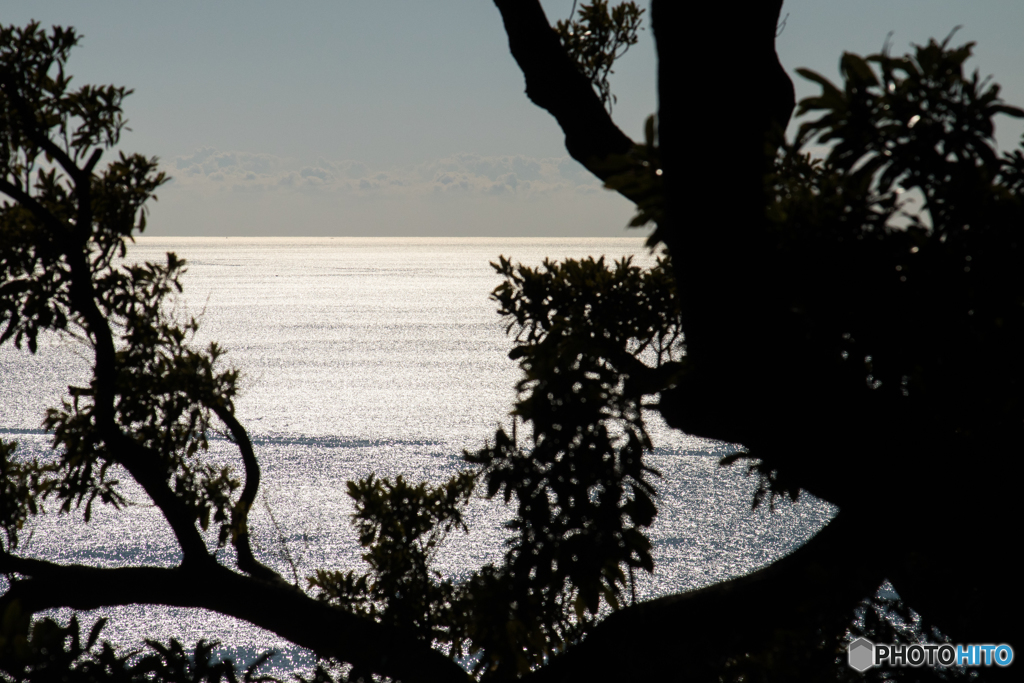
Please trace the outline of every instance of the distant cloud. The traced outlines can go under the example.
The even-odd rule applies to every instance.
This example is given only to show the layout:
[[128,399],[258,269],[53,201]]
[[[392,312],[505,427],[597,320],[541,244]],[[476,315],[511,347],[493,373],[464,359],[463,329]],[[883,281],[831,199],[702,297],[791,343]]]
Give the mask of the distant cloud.
[[386,168],[372,168],[357,160],[330,161],[319,157],[312,165],[267,154],[258,154],[202,148],[191,154],[171,160],[169,172],[175,177],[177,187],[203,192],[237,191],[258,192],[310,192],[356,196],[484,196],[504,195],[526,198],[564,193],[592,193],[600,190],[601,184],[568,157],[530,158],[519,156],[485,157],[473,154],[459,154],[414,166]]
[[152,205],[148,233],[166,235],[261,235],[612,236],[631,234],[625,227],[636,210],[625,198],[604,189],[598,180],[569,157],[539,158],[458,154],[415,165],[380,167],[359,160],[293,159],[271,155],[203,148],[163,164],[175,181],[160,191],[160,201]]

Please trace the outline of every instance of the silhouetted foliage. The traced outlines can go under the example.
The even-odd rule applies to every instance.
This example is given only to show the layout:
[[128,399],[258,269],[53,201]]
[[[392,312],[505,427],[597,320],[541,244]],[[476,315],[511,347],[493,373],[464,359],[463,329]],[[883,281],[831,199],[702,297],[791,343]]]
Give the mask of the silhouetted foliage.
[[[968,554],[941,552],[942,529],[996,528],[1012,534],[1013,485],[958,465],[981,457],[1002,471],[1023,435],[1019,354],[1024,296],[1020,243],[1020,150],[1000,156],[994,151],[992,116],[1021,113],[998,100],[998,89],[962,71],[971,49],[933,41],[905,57],[844,55],[842,88],[804,70],[825,92],[801,103],[801,114],[824,109],[823,118],[805,123],[793,144],[779,144],[792,108],[792,88],[772,49],[781,1],[751,9],[724,54],[709,41],[678,41],[682,23],[719,26],[730,10],[719,7],[688,11],[670,2],[653,2],[661,97],[657,143],[623,149],[619,130],[593,120],[591,103],[564,71],[539,65],[522,46],[544,34],[531,10],[497,0],[531,100],[550,111],[564,130],[569,154],[633,202],[642,197],[633,179],[652,179],[637,159],[643,151],[656,151],[655,242],[664,241],[673,257],[687,347],[687,371],[664,389],[659,407],[670,424],[701,435],[744,443],[748,449],[722,464],[749,458],[762,481],[754,501],[808,489],[842,507],[830,528],[791,557],[747,577],[617,614],[548,667],[556,681],[575,675],[636,675],[637,667],[664,675],[688,666],[698,678],[733,674],[751,680],[789,680],[797,676],[846,677],[850,671],[837,665],[857,601],[871,595],[888,574],[899,590],[959,638],[1013,638],[1013,617],[994,606],[1015,592],[1006,552],[986,547],[987,572]],[[683,642],[682,654],[660,653],[652,665],[633,663],[624,651],[648,645],[637,631],[673,650]],[[868,529],[896,529],[921,514],[932,526],[916,538],[894,531],[874,535],[870,550],[858,536]],[[713,70],[693,69],[692,55],[713,52],[724,60]],[[828,159],[814,162],[805,151],[814,143],[834,145]],[[744,74],[747,91],[721,73]],[[715,136],[703,123],[721,113]],[[949,595],[949,586],[963,586],[963,595]],[[602,656],[620,646],[619,658]]]
[[[1,599],[0,667],[11,680],[49,680],[51,670],[73,680],[239,681],[233,662],[212,656],[216,644],[200,641],[190,653],[176,640],[125,656],[98,642],[102,619],[82,643],[77,619],[64,626],[30,616],[45,609],[149,602],[211,609],[258,624],[349,668],[339,679],[442,680],[642,676],[671,663],[736,681],[848,677],[842,649],[851,635],[906,639],[888,613],[910,617],[905,605],[870,598],[891,566],[911,577],[887,545],[859,564],[837,552],[853,532],[886,517],[869,498],[880,490],[835,463],[820,464],[834,447],[817,442],[808,461],[778,417],[790,406],[814,434],[839,440],[853,426],[878,439],[898,425],[897,447],[922,439],[931,457],[945,440],[980,454],[1019,441],[1022,419],[1020,348],[1024,348],[1023,153],[995,154],[991,116],[1024,114],[1000,102],[996,87],[962,74],[971,47],[932,42],[906,57],[843,55],[843,89],[806,70],[824,93],[801,103],[800,113],[823,112],[777,151],[771,142],[780,122],[763,116],[747,171],[759,181],[742,201],[756,205],[759,222],[748,229],[770,270],[747,256],[733,276],[753,291],[741,308],[730,291],[685,289],[679,251],[644,269],[629,261],[571,260],[530,269],[503,257],[493,266],[505,279],[492,295],[514,336],[513,357],[523,371],[510,429],[499,428],[489,444],[465,455],[466,470],[438,485],[370,477],[348,484],[367,571],[319,571],[307,580],[313,600],[252,557],[246,517],[258,491],[260,470],[249,436],[234,414],[237,372],[222,368],[220,347],[194,348],[197,321],[176,319],[166,303],[182,286],[183,260],[121,266],[128,239],[145,227],[144,204],[166,179],[152,159],[124,154],[97,172],[99,158],[119,141],[125,88],[86,86],[72,92],[64,70],[76,33],[33,25],[0,29],[0,190],[11,199],[0,208],[0,340],[35,352],[44,333],[74,335],[94,353],[93,377],[44,418],[57,455],[45,461],[20,459],[13,443],[0,442],[0,520],[6,533],[0,564],[11,585]],[[845,506],[829,530],[774,566],[702,591],[635,604],[634,571],[654,571],[648,530],[657,515],[657,473],[646,462],[645,408],[661,410],[672,425],[688,419],[710,434],[741,419],[751,442],[742,454],[762,476],[759,499],[816,486]],[[90,517],[93,504],[124,505],[117,476],[125,472],[141,486],[173,529],[183,557],[179,567],[104,569],[51,563],[17,555],[19,530],[52,499],[60,511]],[[656,223],[655,242],[710,228],[680,225],[670,172],[678,160],[651,118],[644,143],[624,150],[612,124],[612,140],[573,142],[589,169],[639,206],[635,225]],[[596,1],[558,29],[577,89],[542,90],[566,128],[575,96],[610,105],[607,77],[615,57],[634,42],[641,10]],[[474,494],[502,500],[513,508],[503,560],[456,581],[435,570],[436,554],[448,534],[467,529],[463,510]],[[890,476],[882,492],[928,502],[940,479],[922,477],[915,459],[898,450],[880,450]],[[669,397],[689,390],[704,371],[727,379],[725,388],[700,385],[713,402],[726,394],[735,410],[685,415]],[[709,324],[705,302],[731,302],[766,326],[742,333]],[[204,460],[211,428],[231,434],[245,477]],[[511,42],[551,26],[516,22],[540,6],[499,2]],[[236,568],[218,565],[201,531],[213,528],[236,550]],[[731,358],[710,342],[735,350],[740,333],[761,344],[762,358]],[[671,662],[667,642],[699,648],[700,658]],[[832,143],[827,159],[815,161],[805,151],[812,143]],[[338,677],[320,665],[308,680],[325,683]],[[927,539],[899,559],[929,557]],[[754,404],[768,419],[749,410],[748,396],[779,398]],[[639,646],[659,651],[637,660]],[[263,658],[243,675],[253,681]]]
[[[16,443],[0,442],[1,512],[6,538],[0,549],[0,568],[10,584],[0,601],[10,636],[6,644],[34,643],[50,665],[93,671],[92,637],[87,648],[78,648],[76,623],[66,633],[48,620],[30,628],[23,616],[52,607],[146,602],[207,607],[280,631],[327,657],[350,649],[349,661],[374,671],[415,680],[466,678],[459,667],[402,631],[383,629],[369,618],[327,608],[302,593],[256,559],[250,549],[247,516],[258,492],[260,469],[247,433],[234,414],[237,371],[220,368],[221,349],[214,343],[202,350],[193,343],[199,325],[194,318],[178,319],[171,305],[186,264],[171,253],[164,263],[120,264],[132,234],[145,228],[145,203],[167,179],[153,159],[121,153],[102,170],[97,170],[102,155],[117,144],[124,125],[122,102],[131,91],[115,86],[71,88],[65,65],[78,38],[73,28],[44,31],[34,24],[0,30],[0,190],[10,199],[0,206],[0,340],[36,352],[40,335],[55,333],[79,339],[93,355],[92,377],[86,386],[72,386],[61,406],[48,410],[43,424],[53,437],[53,458],[17,458]],[[121,477],[132,477],[171,526],[182,554],[176,568],[136,567],[103,569],[47,562],[17,555],[18,533],[29,516],[41,513],[51,500],[61,514],[79,511],[88,523],[95,502],[122,508]],[[139,660],[150,679],[235,680],[234,664],[211,662],[212,643],[198,643],[187,666],[182,645],[149,643],[155,652]],[[211,429],[227,433],[238,452],[244,477],[205,459]],[[218,546],[234,545],[237,572],[218,565],[201,531],[217,529]],[[98,656],[108,675],[118,664],[105,648]],[[403,660],[387,654],[405,643]]]
[[[641,408],[644,396],[652,396],[679,370],[682,347],[669,266],[663,262],[657,270],[640,269],[624,259],[609,269],[602,260],[546,262],[542,269],[514,266],[503,258],[496,267],[506,280],[493,294],[518,337],[511,355],[524,371],[513,415],[530,427],[526,446],[499,430],[491,446],[466,456],[468,462],[480,465],[489,498],[501,494],[507,503],[516,498],[516,516],[509,523],[509,549],[500,575],[512,587],[513,601],[525,627],[523,642],[534,643],[543,631],[545,644],[536,654],[536,663],[574,638],[596,618],[602,601],[616,609],[634,569],[654,570],[646,531],[656,515],[653,470],[643,462],[644,453],[651,448]],[[510,652],[523,647],[513,641]]]
[[[502,680],[525,673],[581,636],[595,622],[602,603],[614,609],[620,607],[634,569],[654,570],[646,531],[656,515],[654,473],[642,460],[650,445],[641,410],[644,397],[652,397],[681,370],[681,337],[669,263],[663,261],[655,269],[642,269],[623,259],[610,269],[602,259],[547,263],[540,269],[518,266],[503,258],[495,267],[506,279],[492,295],[518,336],[511,355],[524,370],[513,418],[523,423],[522,437],[499,429],[490,445],[465,457],[476,468],[436,487],[370,478],[348,484],[357,509],[354,518],[372,572],[319,572],[310,581],[324,600],[387,621],[452,648],[452,653],[475,655],[475,672]],[[442,579],[428,568],[433,552],[445,534],[464,526],[460,510],[477,484],[486,487],[485,495],[516,502],[504,564],[482,568],[459,585]]]
[[609,80],[614,62],[626,53],[631,46],[636,44],[644,11],[633,2],[624,2],[609,8],[608,0],[594,0],[594,2],[581,5],[578,16],[556,22],[555,29],[566,51],[574,60],[581,71],[597,91],[602,102],[610,114],[617,99],[611,92]]
[[319,570],[309,581],[309,585],[319,590],[321,598],[339,606],[390,623],[426,641],[451,644],[461,653],[460,633],[453,631],[457,622],[456,589],[452,581],[444,579],[430,567],[444,538],[454,530],[467,530],[461,514],[474,489],[477,474],[465,471],[436,488],[426,483],[411,485],[399,475],[394,482],[371,475],[363,480],[348,483],[348,491],[357,509],[352,518],[361,544],[368,551],[362,556],[370,568],[370,574],[358,575],[353,571],[343,572]]
[[[973,44],[952,49],[948,38],[941,43],[933,41],[906,56],[844,54],[841,63],[845,86],[842,90],[814,72],[801,69],[800,74],[822,86],[822,95],[801,101],[798,114],[823,113],[818,119],[802,123],[796,140],[778,156],[775,172],[768,177],[770,231],[776,246],[777,286],[812,344],[831,349],[842,362],[851,386],[866,386],[875,399],[928,418],[963,436],[1004,431],[1024,414],[1020,383],[1024,370],[1017,350],[1024,344],[1024,284],[1022,175],[1024,164],[1021,148],[998,156],[993,146],[993,116],[1000,114],[1023,117],[1024,111],[1001,102],[998,87],[962,73]],[[827,159],[815,160],[801,149],[816,143],[831,145]]]
[[9,605],[5,613],[0,633],[0,680],[33,683],[64,681],[71,683],[91,683],[101,681],[115,683],[281,683],[279,679],[259,675],[258,671],[274,653],[268,651],[259,656],[239,675],[234,660],[215,656],[214,651],[220,644],[216,641],[199,640],[190,654],[179,641],[172,639],[166,644],[146,639],[146,651],[119,653],[107,642],[99,643],[99,637],[107,622],[105,618],[96,620],[83,643],[78,618],[73,615],[66,627],[47,617],[30,624],[29,615],[21,614],[15,605]]

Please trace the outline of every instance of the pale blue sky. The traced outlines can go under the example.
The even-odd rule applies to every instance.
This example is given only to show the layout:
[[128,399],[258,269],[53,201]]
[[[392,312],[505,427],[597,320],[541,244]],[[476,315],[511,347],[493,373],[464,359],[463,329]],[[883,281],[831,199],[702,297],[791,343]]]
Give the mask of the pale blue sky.
[[[632,205],[604,189],[566,155],[557,123],[525,98],[522,77],[508,51],[499,13],[488,0],[344,0],[295,3],[247,2],[34,1],[0,0],[0,22],[21,24],[30,19],[76,27],[85,38],[70,64],[78,82],[126,84],[136,90],[125,104],[132,131],[123,138],[124,149],[158,156],[173,179],[152,209],[149,234],[621,236],[632,213]],[[963,25],[954,42],[978,41],[972,66],[1004,85],[1003,97],[1012,104],[1024,104],[1020,35],[1024,20],[1024,3],[1019,0],[787,0],[782,13],[789,16],[777,45],[784,66],[794,75],[799,97],[814,93],[792,70],[803,65],[836,79],[841,51],[877,52],[891,30],[894,53]],[[657,107],[653,42],[649,29],[618,66],[612,87],[619,99],[613,117],[628,134],[640,139],[644,118]],[[1002,147],[1016,145],[1024,128],[1005,120],[997,133]],[[691,32],[718,32],[728,50],[728,26],[682,26],[677,37],[683,42]],[[550,20],[566,17],[572,0],[544,0]],[[715,69],[715,54],[694,54],[693,69]],[[680,75],[680,93],[686,96],[686,76]]]

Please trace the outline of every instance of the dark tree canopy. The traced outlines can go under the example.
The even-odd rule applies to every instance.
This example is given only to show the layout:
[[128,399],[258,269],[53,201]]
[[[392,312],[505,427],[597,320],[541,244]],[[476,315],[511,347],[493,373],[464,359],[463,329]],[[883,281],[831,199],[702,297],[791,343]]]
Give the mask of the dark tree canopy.
[[[659,56],[658,158],[662,172],[663,204],[653,240],[665,243],[672,258],[686,344],[686,371],[660,398],[667,422],[690,433],[743,443],[768,495],[806,490],[840,506],[840,514],[823,532],[791,556],[749,577],[617,613],[577,650],[593,655],[614,646],[643,647],[652,630],[688,648],[664,667],[684,666],[710,677],[743,652],[753,661],[789,661],[797,672],[806,666],[791,643],[779,643],[780,632],[833,653],[822,633],[842,633],[856,604],[889,577],[906,601],[957,639],[1017,642],[1019,591],[1014,590],[1012,550],[998,543],[960,553],[949,550],[948,537],[983,527],[1001,539],[1014,537],[1016,479],[992,474],[1013,469],[1021,441],[1020,365],[1014,350],[1022,345],[1020,151],[1000,157],[993,151],[991,116],[1021,112],[998,101],[998,89],[962,72],[971,48],[932,43],[907,56],[843,57],[844,85],[837,88],[806,72],[823,86],[823,96],[802,102],[802,113],[822,109],[824,117],[803,127],[796,143],[783,146],[780,134],[793,108],[792,87],[772,47],[781,3],[763,3],[736,22],[731,6],[693,8],[655,0],[652,15]],[[515,51],[538,26],[522,24],[517,3],[499,3],[530,97],[562,122],[560,111],[590,108],[554,69],[542,70]],[[607,177],[601,154],[619,136],[595,133],[583,144],[577,128],[564,126],[569,153],[601,177]],[[728,51],[721,50],[715,32],[677,39],[682,25],[737,27]],[[801,155],[801,146],[819,136],[838,143],[830,159],[815,165]],[[901,218],[902,195],[912,190],[923,195],[928,219]],[[693,69],[694,54],[715,55],[716,69]],[[637,146],[635,175],[644,176],[647,145]],[[716,135],[705,129],[712,110]]]
[[[57,456],[45,461],[21,459],[14,443],[0,442],[0,520],[6,533],[0,564],[11,585],[0,598],[0,668],[6,677],[40,680],[56,669],[95,679],[199,680],[256,676],[211,657],[211,646],[150,643],[147,656],[132,661],[99,642],[100,622],[82,643],[78,626],[30,619],[46,608],[145,603],[200,607],[250,621],[349,668],[351,681],[376,674],[402,680],[630,680],[687,675],[701,681],[845,677],[842,647],[851,634],[868,633],[883,643],[901,636],[879,614],[913,608],[958,642],[1020,642],[1011,543],[982,543],[967,553],[949,543],[983,529],[999,539],[1016,537],[1014,468],[1024,433],[1020,351],[1024,346],[1024,152],[995,153],[992,117],[1024,113],[1001,102],[998,87],[962,71],[972,47],[932,41],[904,57],[843,55],[841,85],[804,70],[823,92],[800,103],[798,114],[814,114],[791,143],[781,135],[794,107],[792,85],[775,56],[774,38],[781,2],[763,3],[738,22],[726,20],[730,7],[692,8],[655,0],[650,8],[659,54],[660,108],[642,143],[633,143],[612,122],[609,75],[615,57],[634,42],[641,10],[633,4],[584,3],[578,19],[551,26],[536,0],[496,1],[530,98],[557,118],[571,155],[638,206],[634,225],[655,224],[650,244],[664,249],[655,267],[591,259],[524,267],[502,257],[495,266],[505,281],[492,295],[515,338],[511,355],[523,369],[512,425],[465,459],[466,470],[439,485],[371,477],[348,484],[367,571],[319,572],[295,587],[253,557],[246,519],[261,483],[258,456],[234,411],[237,373],[223,366],[220,347],[195,348],[196,320],[177,319],[165,301],[182,286],[185,263],[170,253],[165,263],[118,266],[129,239],[145,228],[145,204],[165,180],[154,159],[122,155],[100,170],[99,160],[120,139],[126,88],[71,86],[64,67],[77,40],[74,30],[6,27],[0,31],[0,190],[9,198],[0,208],[0,341],[35,351],[40,334],[72,334],[89,344],[93,378],[45,416]],[[648,466],[644,405],[686,432],[744,444],[738,456],[762,481],[754,501],[810,492],[839,506],[837,518],[798,551],[758,572],[700,590],[636,603],[633,573],[654,571],[648,530],[657,513],[657,473]],[[46,505],[89,518],[93,505],[123,505],[115,471],[137,481],[173,529],[182,556],[179,566],[112,569],[56,564],[19,555],[17,531]],[[474,494],[500,498],[514,510],[505,557],[459,581],[442,578],[432,565],[443,538],[466,528],[463,509]],[[736,25],[733,45],[710,70],[694,70],[693,55],[711,50],[711,37],[678,38],[679,25]],[[230,433],[240,468],[214,468],[204,457],[211,428]],[[885,578],[893,582],[904,603],[872,598]],[[832,145],[828,158],[815,161],[802,150],[814,142]],[[211,545],[232,546],[231,567],[217,563]],[[741,98],[725,74],[747,74]],[[720,128],[701,130],[711,108]]]
[[[166,262],[124,267],[117,264],[132,234],[145,228],[145,203],[165,180],[152,158],[121,154],[101,171],[95,171],[104,152],[117,144],[123,126],[122,103],[129,90],[112,86],[71,88],[65,66],[78,37],[72,29],[42,30],[34,24],[0,29],[0,190],[10,199],[0,207],[0,326],[0,339],[35,351],[39,335],[51,332],[74,336],[88,344],[94,361],[89,385],[71,388],[65,402],[45,415],[57,458],[48,461],[18,459],[15,443],[0,444],[5,542],[0,553],[0,567],[11,584],[0,600],[0,612],[9,631],[2,644],[9,672],[32,665],[24,659],[47,648],[27,648],[28,615],[53,607],[91,608],[136,603],[202,607],[250,621],[319,653],[406,680],[465,680],[461,667],[410,634],[312,599],[255,559],[250,548],[246,516],[258,492],[260,469],[247,433],[234,414],[236,372],[221,368],[219,347],[194,348],[195,319],[177,320],[167,305],[167,294],[180,289],[184,262],[168,253]],[[94,504],[122,505],[123,501],[114,471],[124,472],[139,484],[173,530],[182,556],[178,567],[132,567],[109,569],[52,563],[18,555],[18,531],[27,517],[50,505],[89,517]],[[209,431],[215,424],[229,434],[237,450],[241,473],[213,466],[204,459]],[[218,528],[218,544],[235,546],[235,568],[218,565],[202,531]]]

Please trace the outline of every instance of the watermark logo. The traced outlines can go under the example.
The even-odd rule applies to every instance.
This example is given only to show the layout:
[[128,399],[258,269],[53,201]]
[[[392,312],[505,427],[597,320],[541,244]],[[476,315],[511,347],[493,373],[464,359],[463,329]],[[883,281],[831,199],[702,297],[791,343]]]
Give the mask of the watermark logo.
[[859,638],[848,644],[848,662],[850,667],[859,672],[878,666],[905,666],[916,667],[920,666],[943,667],[958,666],[967,667],[990,666],[1007,666],[1012,663],[1014,655],[1013,648],[1006,644],[939,644],[925,643],[903,644],[876,644],[864,638]]
[[848,662],[850,667],[860,672],[863,672],[874,665],[874,644],[870,641],[864,638],[859,638],[848,645]]

